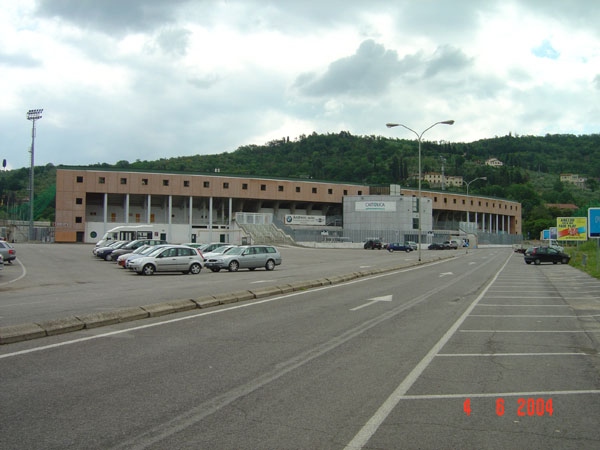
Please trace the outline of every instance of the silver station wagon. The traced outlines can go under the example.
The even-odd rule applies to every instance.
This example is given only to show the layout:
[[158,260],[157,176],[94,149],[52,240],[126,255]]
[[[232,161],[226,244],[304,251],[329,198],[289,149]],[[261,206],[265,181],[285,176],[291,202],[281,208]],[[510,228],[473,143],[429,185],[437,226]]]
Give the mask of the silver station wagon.
[[218,272],[222,269],[226,269],[231,272],[235,272],[239,269],[246,269],[253,270],[257,268],[264,268],[269,271],[273,270],[275,266],[281,264],[282,258],[279,252],[275,247],[268,245],[250,245],[231,248],[226,254],[210,256],[204,263],[205,267],[214,272]]

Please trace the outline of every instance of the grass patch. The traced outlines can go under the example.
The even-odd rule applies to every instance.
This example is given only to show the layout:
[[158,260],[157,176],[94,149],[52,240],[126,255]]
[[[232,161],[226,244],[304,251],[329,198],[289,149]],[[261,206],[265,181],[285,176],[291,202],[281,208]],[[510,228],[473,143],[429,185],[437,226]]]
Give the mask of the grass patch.
[[565,247],[565,252],[571,255],[570,265],[582,271],[587,273],[593,277],[600,279],[600,252],[599,245],[600,243],[598,239],[592,239],[574,246]]

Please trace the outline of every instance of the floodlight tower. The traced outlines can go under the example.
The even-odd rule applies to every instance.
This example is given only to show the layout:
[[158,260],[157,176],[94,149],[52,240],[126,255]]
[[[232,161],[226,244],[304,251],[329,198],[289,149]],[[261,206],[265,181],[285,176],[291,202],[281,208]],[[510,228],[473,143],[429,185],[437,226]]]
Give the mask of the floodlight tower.
[[30,203],[29,226],[29,239],[30,241],[34,240],[34,148],[36,129],[35,124],[36,120],[38,120],[42,118],[43,109],[34,109],[27,112],[27,120],[32,120],[32,139],[30,151],[31,155],[30,170],[29,189],[30,193]]

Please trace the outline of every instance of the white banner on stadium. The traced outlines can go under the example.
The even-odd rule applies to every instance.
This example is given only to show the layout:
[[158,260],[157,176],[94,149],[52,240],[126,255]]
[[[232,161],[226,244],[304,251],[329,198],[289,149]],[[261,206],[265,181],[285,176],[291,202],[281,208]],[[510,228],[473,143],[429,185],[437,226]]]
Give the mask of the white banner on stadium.
[[355,202],[355,211],[373,211],[396,212],[396,202],[374,201],[364,201],[360,202]]
[[285,223],[289,225],[305,225],[324,226],[326,223],[326,216],[308,215],[301,215],[289,214],[285,216]]

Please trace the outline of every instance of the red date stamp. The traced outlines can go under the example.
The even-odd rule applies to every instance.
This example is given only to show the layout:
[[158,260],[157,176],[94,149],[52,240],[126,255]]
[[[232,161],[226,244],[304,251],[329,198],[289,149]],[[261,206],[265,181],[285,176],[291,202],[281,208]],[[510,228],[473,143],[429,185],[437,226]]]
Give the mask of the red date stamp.
[[[517,398],[517,406],[516,413],[518,417],[533,416],[543,416],[545,415],[552,416],[554,411],[552,398],[547,399],[541,398],[533,398]],[[497,398],[495,404],[495,411],[498,416],[503,416],[505,413],[505,398]],[[471,400],[472,399],[468,398],[463,402],[463,410],[466,415],[470,416],[472,411]]]

